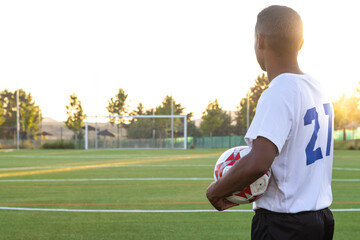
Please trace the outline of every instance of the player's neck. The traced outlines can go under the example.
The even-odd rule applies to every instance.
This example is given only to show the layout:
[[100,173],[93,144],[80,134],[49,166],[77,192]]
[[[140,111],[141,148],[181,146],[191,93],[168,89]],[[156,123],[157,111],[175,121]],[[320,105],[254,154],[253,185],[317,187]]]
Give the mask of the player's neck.
[[269,56],[268,62],[267,60],[266,62],[266,68],[269,81],[270,82],[279,75],[285,73],[304,74],[301,70],[298,64],[297,57],[298,56],[288,57],[279,57],[275,55]]

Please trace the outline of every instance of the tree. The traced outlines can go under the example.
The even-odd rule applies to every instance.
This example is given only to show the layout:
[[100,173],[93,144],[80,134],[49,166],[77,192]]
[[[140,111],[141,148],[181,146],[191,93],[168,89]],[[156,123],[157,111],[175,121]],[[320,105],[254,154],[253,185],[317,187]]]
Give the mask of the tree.
[[131,115],[146,115],[147,112],[145,108],[141,102],[140,101],[137,107],[135,111],[134,109],[131,113]]
[[214,130],[213,135],[214,136],[228,136],[232,135],[234,131],[234,127],[232,125],[231,113],[228,112],[223,110],[221,113],[220,118],[221,120],[222,118],[222,124],[218,128]]
[[4,111],[3,103],[4,102],[0,101],[0,126],[5,122],[5,118],[3,117]]
[[[173,115],[182,115],[184,110],[180,103],[176,103],[172,96],[167,95],[164,99],[161,105],[156,107],[155,112],[156,115],[171,115],[171,109],[173,105]],[[171,119],[155,119],[156,135],[160,137],[160,138],[167,137],[171,134]],[[180,136],[182,136],[181,131],[182,133],[183,126],[182,122],[181,124],[181,119],[177,118],[174,118],[174,135],[175,137]]]
[[[35,134],[38,130],[39,114],[40,108],[35,103],[30,93],[26,93],[23,89],[19,89],[19,107],[20,123],[21,137],[24,139],[31,139]],[[0,115],[1,135],[5,138],[12,138],[16,132],[17,118],[17,106],[16,108],[17,90],[11,92],[6,89],[0,92],[0,104],[1,102],[0,111]]]
[[75,141],[77,141],[79,134],[81,137],[81,129],[84,124],[85,115],[84,115],[80,100],[78,100],[77,94],[73,93],[75,94],[70,95],[70,104],[66,106],[66,109],[68,116],[67,120],[65,122],[66,127],[75,133],[74,134]]
[[[128,111],[128,106],[126,103],[126,99],[127,101],[128,94],[125,94],[125,91],[121,88],[120,88],[115,96],[115,98],[111,98],[108,102],[108,107],[106,107],[111,116],[121,115],[125,115]],[[110,122],[113,124],[119,124],[123,122],[124,121],[120,118],[110,118]]]
[[187,114],[187,135],[189,136],[196,137],[200,137],[201,135],[200,129],[195,125],[195,121],[192,120],[193,116],[193,113],[191,112]]
[[5,138],[12,138],[16,132],[16,100],[15,93],[13,93],[5,89],[0,94],[0,101],[2,104],[2,113],[3,123],[1,129],[1,135]]
[[[133,118],[128,125],[128,138],[160,138],[169,137],[171,130],[171,118],[167,119],[151,118]],[[171,115],[171,104],[173,104],[173,111],[174,115],[183,115],[183,108],[180,103],[176,103],[171,96],[166,96],[162,104],[154,109],[146,110],[142,104],[143,103],[138,103],[137,109],[131,112],[131,115],[153,115],[156,111],[156,115]],[[183,136],[183,128],[184,126],[182,120],[178,118],[174,118],[174,137]],[[189,113],[187,116],[188,131],[192,127],[191,122],[191,118],[193,113]]]
[[[106,107],[111,116],[124,115],[128,112],[128,106],[126,102],[128,96],[122,88],[120,88],[115,96],[115,98],[111,98],[108,102],[108,107]],[[110,119],[110,123],[117,126],[117,140],[118,146],[119,148],[119,143],[120,129],[121,125],[124,125],[124,118],[112,117]]]
[[202,116],[202,120],[203,120],[200,125],[200,130],[204,135],[212,137],[214,132],[223,124],[224,120],[222,117],[223,115],[223,111],[221,107],[220,107],[217,99],[214,100],[216,101],[209,103],[206,109],[203,113]]
[[346,126],[347,125],[353,122],[358,123],[360,123],[360,111],[359,106],[360,98],[355,95],[348,97],[344,94],[337,100],[333,104],[335,117],[334,121],[334,125],[335,129],[343,129],[343,132],[344,140],[346,140],[345,130]]
[[[265,74],[261,74],[255,79],[255,83],[254,86],[250,88],[249,97],[249,124],[250,124],[255,115],[256,107],[256,106],[261,95],[268,87],[269,85],[268,78]],[[247,128],[247,97],[245,97],[240,101],[240,105],[237,108],[236,117],[235,122],[236,120],[235,130],[237,134],[241,135],[245,135]]]
[[167,95],[160,106],[156,107],[155,114],[158,115],[171,115],[171,107],[173,104],[173,114],[176,115],[182,115],[185,108],[182,107],[180,103],[176,103],[172,96],[169,96]]
[[[135,139],[145,139],[154,138],[153,134],[154,126],[154,119],[146,118],[135,118],[131,119],[130,123],[126,125],[128,138]],[[131,111],[131,115],[137,115],[135,116],[144,115],[153,115],[154,109],[146,110],[142,103],[139,103],[136,110]]]

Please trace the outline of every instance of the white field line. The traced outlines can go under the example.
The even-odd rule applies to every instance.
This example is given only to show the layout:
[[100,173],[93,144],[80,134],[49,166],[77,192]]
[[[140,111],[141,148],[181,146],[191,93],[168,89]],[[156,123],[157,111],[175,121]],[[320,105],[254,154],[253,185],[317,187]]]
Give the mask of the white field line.
[[[202,164],[198,165],[188,164],[181,164],[167,165],[161,164],[157,165],[151,164],[142,164],[138,165],[134,164],[135,165],[115,165],[111,167],[209,167],[213,168],[214,166],[215,165],[210,165]],[[73,166],[46,166],[42,167],[28,167],[8,168],[0,168],[0,171],[15,170],[31,170],[50,169],[55,169],[62,168],[75,167]],[[333,170],[356,171],[360,171],[360,168],[333,168]]]
[[355,212],[360,211],[360,209],[331,209],[331,211],[336,212]]
[[[7,210],[28,211],[41,211],[62,212],[98,212],[119,213],[189,213],[210,212],[219,212],[216,210],[206,210],[208,209],[203,210],[199,209],[200,210],[118,210],[104,209],[106,210],[98,209],[62,209],[40,208],[28,208],[8,207],[0,207],[0,210]],[[253,210],[227,210],[223,212],[253,212]]]
[[360,171],[360,168],[333,168],[333,170],[337,170],[352,171]]
[[[4,179],[0,180],[0,183],[7,182],[81,182],[102,181],[212,181],[215,179],[211,178],[91,178],[87,179]],[[360,179],[332,179],[333,182],[360,182]]]
[[[94,213],[192,213],[213,212],[220,212],[216,210],[203,209],[195,210],[113,210],[91,209],[62,209],[40,208],[29,208],[7,207],[0,207],[0,210],[5,210],[26,211],[36,211],[57,212],[79,212],[83,213],[87,212]],[[360,209],[331,209],[331,211],[336,212],[359,212],[360,210]],[[254,212],[253,210],[225,210],[224,213],[229,212],[244,212],[242,213]]]
[[212,178],[93,178],[89,179],[16,179],[0,180],[0,184],[2,182],[77,182],[98,181],[206,181],[215,180]]
[[333,182],[359,182],[360,180],[360,179],[332,179]]

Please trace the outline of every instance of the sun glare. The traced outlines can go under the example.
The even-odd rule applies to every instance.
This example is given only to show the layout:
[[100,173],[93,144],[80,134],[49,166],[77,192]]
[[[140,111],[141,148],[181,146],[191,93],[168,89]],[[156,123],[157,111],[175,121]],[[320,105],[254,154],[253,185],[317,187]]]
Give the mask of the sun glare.
[[321,82],[332,101],[336,100],[344,93],[348,95],[355,95],[357,87],[360,87],[360,78],[354,69],[357,69],[357,59],[360,53],[358,42],[360,38],[360,32],[356,26],[357,19],[354,18],[357,14],[356,1],[344,0],[340,5],[338,1],[318,1],[314,2],[296,1],[294,8],[298,9],[304,23],[304,45],[299,54],[299,62],[303,70],[313,76]]
[[[86,10],[83,3],[76,1],[69,7],[67,1],[56,6],[50,2],[45,6],[37,2],[30,4],[24,1],[26,11],[17,8],[16,4],[10,1],[0,9],[0,21],[9,23],[0,27],[5,38],[0,38],[0,64],[3,69],[0,73],[1,86],[12,91],[19,87],[32,94],[44,115],[63,121],[66,116],[65,108],[70,94],[76,93],[83,104],[84,110],[88,115],[107,115],[106,107],[108,99],[114,95],[119,88],[123,88],[129,95],[131,108],[135,108],[140,101],[147,109],[160,105],[166,95],[173,94],[175,100],[183,105],[188,112],[194,112],[195,116],[201,116],[209,101],[219,100],[219,104],[226,110],[234,110],[253,83],[258,74],[262,73],[257,64],[253,48],[253,35],[257,12],[272,4],[288,5],[299,12],[304,22],[304,45],[299,55],[300,68],[322,82],[331,99],[335,100],[343,94],[354,94],[360,80],[356,71],[358,63],[360,34],[358,26],[357,2],[348,0],[340,1],[273,1],[261,0],[245,4],[236,1],[224,3],[204,1],[199,1],[184,1],[180,3],[155,1],[150,4],[146,1],[135,2],[123,1],[97,5],[86,1]],[[98,84],[94,83],[97,74]]]

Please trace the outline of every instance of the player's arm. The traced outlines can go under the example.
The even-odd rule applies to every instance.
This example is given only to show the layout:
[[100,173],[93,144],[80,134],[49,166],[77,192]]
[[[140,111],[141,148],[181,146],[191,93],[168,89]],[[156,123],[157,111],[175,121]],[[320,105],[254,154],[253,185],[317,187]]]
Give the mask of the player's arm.
[[230,196],[234,192],[244,188],[252,183],[265,174],[269,169],[278,153],[277,147],[269,140],[263,137],[257,137],[253,142],[251,151],[240,160],[235,163],[228,172],[217,181],[213,183],[208,187],[206,195],[210,202],[217,210],[221,211],[236,205],[229,202],[224,198]]

